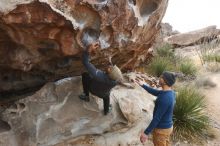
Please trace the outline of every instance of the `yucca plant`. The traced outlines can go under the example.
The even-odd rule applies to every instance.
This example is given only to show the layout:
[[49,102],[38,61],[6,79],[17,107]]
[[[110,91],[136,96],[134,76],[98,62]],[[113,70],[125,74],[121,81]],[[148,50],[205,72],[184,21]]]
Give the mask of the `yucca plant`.
[[165,57],[157,57],[153,58],[151,62],[148,67],[149,67],[149,72],[153,75],[158,77],[164,72],[162,71],[168,70],[172,70],[173,66],[172,63],[169,58]]
[[160,47],[156,48],[156,52],[158,56],[163,57],[167,57],[174,58],[175,54],[174,56],[174,51],[172,45],[169,44],[165,44]]
[[220,62],[220,55],[216,55],[215,60],[216,62]]
[[188,75],[196,75],[197,71],[197,68],[196,67],[191,60],[189,60],[183,59],[179,65],[179,72],[180,70],[183,74]]
[[174,125],[174,132],[173,136],[174,140],[192,140],[203,137],[209,125],[209,120],[207,115],[204,111],[206,107],[206,105],[204,97],[198,90],[192,87],[182,87],[177,90],[176,106],[175,104],[175,106],[173,115]]

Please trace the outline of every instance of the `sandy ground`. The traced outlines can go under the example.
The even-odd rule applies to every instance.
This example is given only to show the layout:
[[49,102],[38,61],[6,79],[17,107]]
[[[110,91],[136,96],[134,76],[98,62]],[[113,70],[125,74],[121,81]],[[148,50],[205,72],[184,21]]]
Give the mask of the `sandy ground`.
[[207,144],[210,146],[220,146],[220,73],[213,73],[208,75],[211,80],[215,83],[216,83],[216,87],[208,89],[204,89],[204,93],[206,96],[207,101],[208,105],[208,112],[209,116],[211,119],[211,123],[213,127],[213,132],[215,136],[215,139],[209,142],[211,143]]

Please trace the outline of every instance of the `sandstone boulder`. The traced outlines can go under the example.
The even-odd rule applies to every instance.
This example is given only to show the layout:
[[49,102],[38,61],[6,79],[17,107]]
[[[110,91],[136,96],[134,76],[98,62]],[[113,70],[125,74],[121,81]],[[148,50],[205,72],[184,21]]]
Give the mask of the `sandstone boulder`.
[[47,84],[34,95],[18,101],[13,105],[2,113],[2,120],[10,125],[9,131],[0,132],[0,145],[9,146],[79,146],[86,146],[90,145],[99,146],[114,146],[118,145],[122,146],[133,145],[140,145],[139,137],[141,132],[150,122],[152,118],[155,97],[151,96],[139,86],[135,85],[135,89],[130,89],[120,86],[116,86],[111,93],[111,103],[113,108],[111,112],[106,116],[103,115],[103,110],[102,99],[98,98],[94,96],[90,98],[90,102],[81,101],[77,96],[82,92],[81,81],[81,77],[74,77],[72,78],[66,78],[53,83],[52,82]]
[[210,26],[199,30],[193,31],[186,33],[182,33],[174,35],[171,36],[164,39],[165,41],[166,42],[172,45],[177,46],[188,46],[198,44],[200,44],[204,42],[208,42],[211,41],[216,38],[220,35],[220,30],[215,27],[217,26]]
[[40,87],[49,81],[54,81],[66,77],[80,75],[83,69],[81,62],[81,55],[82,49],[76,40],[80,31],[86,28],[93,28],[100,32],[100,38],[101,48],[92,58],[94,64],[101,68],[105,67],[109,56],[113,57],[111,61],[123,70],[132,70],[142,62],[148,59],[150,55],[148,51],[152,44],[156,35],[160,28],[159,25],[165,13],[168,4],[168,0],[94,0],[12,0],[1,0],[0,3],[0,82],[0,96],[4,96],[11,93],[15,93],[25,92],[33,88]]

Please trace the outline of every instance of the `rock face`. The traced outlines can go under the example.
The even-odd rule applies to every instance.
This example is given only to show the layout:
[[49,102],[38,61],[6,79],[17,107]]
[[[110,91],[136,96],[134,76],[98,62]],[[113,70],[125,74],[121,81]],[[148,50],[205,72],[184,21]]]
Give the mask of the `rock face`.
[[93,28],[100,32],[100,38],[101,46],[100,50],[93,58],[93,63],[100,68],[104,68],[107,62],[107,56],[111,56],[113,63],[118,65],[122,70],[131,70],[141,62],[145,60],[149,57],[148,50],[152,44],[156,35],[160,28],[159,25],[167,7],[168,0],[79,0],[1,0],[0,5],[0,85],[0,95],[3,96],[8,93],[26,90],[40,86],[49,81],[53,81],[65,77],[79,75],[83,69],[81,62],[81,55],[82,49],[79,45],[76,40],[78,33],[85,28]]
[[207,42],[212,40],[218,37],[219,34],[220,36],[220,30],[215,27],[217,26],[211,26],[198,30],[186,33],[184,33],[173,35],[169,37],[165,38],[165,42],[169,43],[170,44],[176,46],[188,46],[203,43],[201,42],[207,41]]
[[173,27],[168,23],[161,23],[161,28],[160,32],[161,30],[161,35],[163,38],[166,37],[174,35],[181,33],[176,30],[173,30]]
[[106,116],[103,115],[103,110],[102,99],[95,97],[91,97],[89,102],[81,101],[77,96],[82,92],[81,81],[81,77],[75,77],[73,78],[66,78],[53,83],[48,83],[34,95],[18,101],[14,105],[7,109],[2,114],[2,119],[10,125],[9,131],[0,132],[0,144],[6,146],[76,146],[86,146],[90,145],[99,146],[114,146],[118,145],[122,146],[133,145],[140,145],[139,137],[141,131],[151,122],[153,111],[155,98],[144,91],[141,87],[137,86],[133,89],[129,89],[120,86],[116,86],[111,93],[111,97],[112,111]]

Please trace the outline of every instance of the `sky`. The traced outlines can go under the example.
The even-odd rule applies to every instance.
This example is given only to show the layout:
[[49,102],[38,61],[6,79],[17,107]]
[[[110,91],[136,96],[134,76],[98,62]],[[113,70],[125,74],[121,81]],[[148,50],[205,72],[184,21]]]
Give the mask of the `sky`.
[[183,33],[184,32],[192,31],[194,30],[203,28],[212,25],[217,25],[217,28],[220,28],[220,0],[169,0],[168,7],[165,15],[162,21],[163,22],[167,22],[173,26],[173,30],[176,30]]

